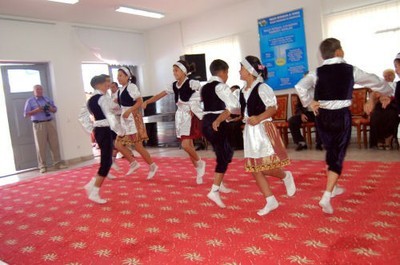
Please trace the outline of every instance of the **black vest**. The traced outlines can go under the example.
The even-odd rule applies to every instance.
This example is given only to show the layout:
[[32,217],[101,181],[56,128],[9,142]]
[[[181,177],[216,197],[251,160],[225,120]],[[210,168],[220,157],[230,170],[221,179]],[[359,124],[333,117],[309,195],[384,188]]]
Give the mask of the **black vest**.
[[262,83],[258,83],[253,89],[249,96],[249,97],[246,103],[243,92],[241,90],[240,97],[241,111],[243,118],[244,116],[244,112],[247,105],[247,115],[250,117],[255,115],[259,115],[265,111],[266,107],[264,103],[259,95],[258,91],[259,87]]
[[102,120],[106,119],[106,118],[99,104],[98,105],[99,100],[102,95],[101,94],[97,94],[95,95],[94,95],[89,99],[87,103],[87,107],[89,111],[94,117],[96,121],[98,120]]
[[177,86],[178,81],[175,81],[173,84],[173,90],[175,94],[175,103],[177,103],[179,99],[184,102],[188,102],[190,99],[190,98],[195,92],[190,86],[190,79],[186,79],[185,81],[179,89]]
[[397,82],[395,92],[395,101],[398,113],[400,116],[400,82]]
[[319,100],[352,100],[352,93],[354,85],[354,79],[353,66],[345,63],[341,63],[339,64],[323,65],[317,69],[317,81],[315,89],[314,99],[318,101]]
[[[121,106],[127,107],[131,107],[131,106],[135,105],[136,101],[131,97],[128,91],[128,87],[127,87],[123,90],[122,94],[119,89],[118,92],[118,104]],[[129,87],[129,84],[128,85]]]
[[204,111],[218,111],[225,110],[226,106],[224,102],[219,98],[215,91],[216,87],[221,82],[217,81],[213,81],[204,85],[201,90],[201,96],[204,106]]

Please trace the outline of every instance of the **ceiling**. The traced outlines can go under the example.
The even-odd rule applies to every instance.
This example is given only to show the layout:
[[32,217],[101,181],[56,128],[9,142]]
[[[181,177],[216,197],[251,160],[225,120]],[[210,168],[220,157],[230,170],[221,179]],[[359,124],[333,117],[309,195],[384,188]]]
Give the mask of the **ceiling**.
[[[5,17],[12,16],[37,19],[88,25],[134,30],[143,32],[150,29],[182,20],[209,10],[243,1],[246,0],[81,0],[78,4],[72,5],[50,2],[46,0],[0,0],[0,16]],[[121,5],[164,13],[165,17],[161,19],[153,19],[115,12],[116,7]]]

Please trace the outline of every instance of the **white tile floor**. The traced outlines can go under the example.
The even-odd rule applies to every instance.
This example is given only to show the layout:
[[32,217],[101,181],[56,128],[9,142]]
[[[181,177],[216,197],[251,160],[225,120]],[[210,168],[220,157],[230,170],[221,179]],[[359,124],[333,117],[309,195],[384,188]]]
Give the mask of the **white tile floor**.
[[[349,148],[347,153],[346,160],[351,161],[370,161],[391,162],[400,161],[400,153],[398,150],[386,151],[363,149],[358,149],[353,143]],[[325,151],[309,150],[304,150],[300,152],[296,152],[293,145],[289,145],[288,149],[289,157],[294,160],[324,160],[325,155]],[[147,148],[153,157],[186,157],[187,155],[182,149],[174,148]],[[41,175],[37,170],[31,171],[0,178],[0,186],[14,183]],[[77,168],[99,162],[97,158],[84,162],[72,165],[68,168]],[[198,151],[201,157],[213,158],[214,154],[210,147],[208,151]],[[234,157],[239,158],[243,158],[243,151],[235,151]],[[47,174],[53,173],[55,171],[49,171]]]

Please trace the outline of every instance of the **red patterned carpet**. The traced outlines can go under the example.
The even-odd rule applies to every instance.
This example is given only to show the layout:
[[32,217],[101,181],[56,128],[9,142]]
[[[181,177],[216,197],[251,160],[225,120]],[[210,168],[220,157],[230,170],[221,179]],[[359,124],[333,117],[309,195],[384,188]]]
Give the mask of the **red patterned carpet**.
[[[147,169],[143,163],[136,175],[106,181],[101,194],[110,200],[106,205],[96,205],[87,200],[82,186],[96,173],[97,165],[36,178],[16,184],[0,187],[0,259],[10,264],[113,264],[135,265],[140,264],[302,264],[400,264],[400,163],[347,162],[341,185],[347,189],[345,194],[333,199],[334,215],[324,215],[317,204],[325,184],[324,165],[321,161],[293,161],[289,169],[293,171],[299,191],[293,199],[285,196],[284,186],[279,181],[273,181],[273,188],[281,206],[275,211],[264,217],[257,216],[256,211],[264,206],[264,201],[250,175],[244,172],[242,160],[234,160],[226,177],[226,184],[237,191],[223,196],[228,209],[220,209],[207,199],[206,195],[211,185],[214,161],[207,158],[206,184],[199,186],[195,185],[194,171],[186,158],[156,159],[160,167],[159,174],[151,181],[145,180]],[[121,166],[127,167],[127,162],[119,161]]]

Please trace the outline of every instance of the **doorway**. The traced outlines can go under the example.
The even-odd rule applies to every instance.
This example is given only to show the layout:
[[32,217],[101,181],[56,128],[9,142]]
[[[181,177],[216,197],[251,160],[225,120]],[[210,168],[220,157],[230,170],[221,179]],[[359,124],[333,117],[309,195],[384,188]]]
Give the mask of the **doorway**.
[[45,95],[51,96],[49,93],[48,64],[45,63],[31,64],[1,63],[0,66],[0,84],[3,88],[0,94],[0,125],[2,129],[2,137],[0,137],[0,146],[5,148],[0,150],[0,176],[8,175],[20,171],[35,168],[37,167],[37,161],[35,145],[32,127],[32,124],[28,118],[24,118],[23,112],[26,100],[33,95],[33,86],[39,84],[43,86]]

